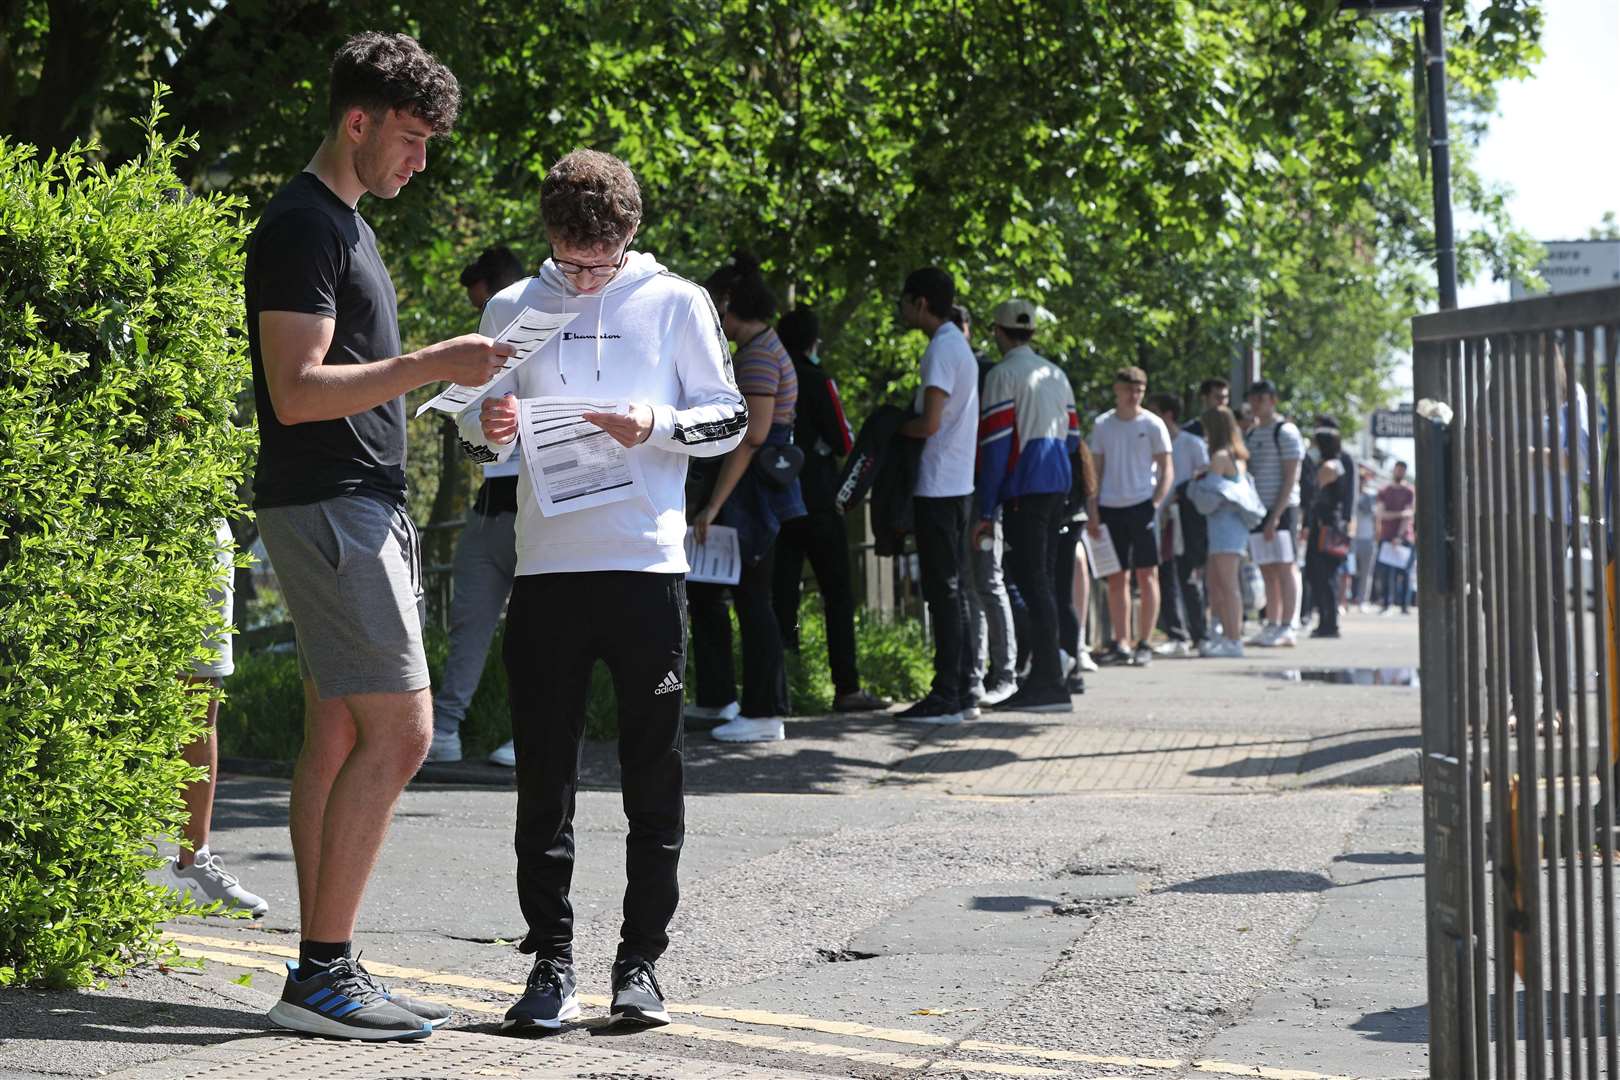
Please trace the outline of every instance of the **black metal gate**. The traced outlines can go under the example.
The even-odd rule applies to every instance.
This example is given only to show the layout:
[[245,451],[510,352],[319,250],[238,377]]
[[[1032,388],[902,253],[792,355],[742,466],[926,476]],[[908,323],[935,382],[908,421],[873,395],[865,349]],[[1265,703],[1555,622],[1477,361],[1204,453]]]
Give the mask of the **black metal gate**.
[[1614,819],[1617,690],[1614,502],[1617,467],[1616,344],[1620,337],[1620,287],[1424,316],[1414,321],[1418,488],[1417,547],[1420,603],[1431,1072],[1435,1077],[1617,1077]]

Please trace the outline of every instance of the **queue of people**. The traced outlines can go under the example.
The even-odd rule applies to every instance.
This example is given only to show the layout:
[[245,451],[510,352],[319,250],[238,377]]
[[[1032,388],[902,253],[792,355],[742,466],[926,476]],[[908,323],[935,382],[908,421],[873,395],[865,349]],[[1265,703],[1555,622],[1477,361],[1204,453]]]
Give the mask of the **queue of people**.
[[[504,248],[489,249],[461,276],[480,331],[404,352],[392,281],[358,205],[367,194],[390,200],[426,165],[426,144],[453,129],[460,98],[455,77],[408,35],[365,33],[345,41],[333,61],[329,124],[311,161],[270,200],[247,248],[245,301],[260,441],[253,509],[294,626],[305,693],[305,740],[294,775],[290,819],[300,905],[300,946],[270,1019],[291,1030],[366,1041],[423,1039],[450,1016],[442,1006],[392,991],[362,966],[352,946],[362,898],[401,791],[423,762],[460,760],[460,728],[501,616],[513,736],[490,760],[516,770],[516,891],[532,968],[502,1027],[554,1030],[579,1012],[570,893],[580,750],[594,665],[604,662],[614,683],[626,828],[624,919],[612,973],[612,1017],[627,1025],[669,1023],[655,967],[668,947],[685,832],[683,750],[687,721],[707,722],[719,742],[776,742],[788,736],[787,651],[797,649],[803,561],[809,559],[822,599],[837,712],[884,713],[890,706],[861,685],[845,513],[876,459],[838,466],[857,447],[834,382],[821,371],[816,313],[781,308],[757,258],[743,251],[695,285],[634,246],[644,218],[640,187],[628,165],[609,154],[581,148],[553,163],[540,188],[540,216],[551,256],[531,275]],[[1293,646],[1303,553],[1318,636],[1335,637],[1346,559],[1377,562],[1385,606],[1408,603],[1413,496],[1403,469],[1372,500],[1330,417],[1316,420],[1313,457],[1266,380],[1247,388],[1248,422],[1233,414],[1222,379],[1201,386],[1201,414],[1185,425],[1175,395],[1147,396],[1148,374],[1129,365],[1113,374],[1114,407],[1084,428],[1068,376],[1038,350],[1042,309],[1016,296],[994,307],[988,334],[998,358],[973,352],[971,319],[945,269],[924,266],[907,275],[897,297],[900,322],[924,337],[911,407],[877,411],[860,438],[890,456],[884,543],[912,534],[935,644],[929,693],[891,716],[899,723],[961,725],[990,710],[1067,713],[1099,665],[1146,666],[1157,655],[1242,655],[1244,560],[1258,564],[1265,581],[1265,621],[1249,645]],[[454,419],[460,444],[485,473],[455,549],[448,666],[432,691],[423,644],[421,543],[406,507],[404,393],[439,381],[487,391]],[[207,851],[212,776],[186,792],[193,823],[162,881],[198,899],[261,914],[266,908]],[[720,528],[735,530],[739,565],[734,583],[690,580],[689,548]],[[500,332],[532,311],[574,318],[513,371],[518,351]],[[537,474],[579,469],[586,442],[600,483],[574,507],[543,493]],[[1093,567],[1106,586],[1107,640],[1086,639]],[[532,443],[562,426],[578,446],[535,466]],[[231,671],[228,636],[193,679],[213,682]],[[732,608],[741,632],[741,688],[732,664]],[[211,765],[214,742],[202,739],[187,759]],[[1367,511],[1379,548],[1362,556]],[[689,647],[697,682],[686,704]]]

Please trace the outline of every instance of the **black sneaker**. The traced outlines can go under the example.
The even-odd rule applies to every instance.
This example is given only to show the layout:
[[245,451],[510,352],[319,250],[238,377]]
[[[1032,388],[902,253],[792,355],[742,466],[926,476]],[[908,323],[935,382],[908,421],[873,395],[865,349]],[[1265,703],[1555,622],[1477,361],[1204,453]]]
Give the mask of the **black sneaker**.
[[453,1017],[450,1010],[436,1003],[412,997],[398,992],[392,991],[366,969],[357,955],[354,966],[369,980],[385,999],[427,1022],[435,1029],[448,1022]]
[[1084,694],[1086,690],[1084,675],[1077,668],[1067,676],[1065,688],[1071,696]]
[[1101,666],[1130,666],[1133,661],[1132,653],[1116,642],[1107,650],[1099,654],[1094,655],[1094,661]]
[[643,1026],[660,1026],[670,1024],[670,1019],[654,974],[654,964],[636,957],[616,961],[613,970],[613,992],[611,1015],[614,1021]]
[[1129,662],[1138,667],[1144,667],[1151,664],[1155,655],[1149,643],[1141,640],[1137,644]]
[[580,1012],[577,990],[577,978],[572,964],[551,958],[540,958],[535,961],[527,980],[525,993],[507,1012],[501,1026],[502,1030],[559,1029],[564,1021],[577,1017]]
[[385,998],[371,978],[351,959],[344,956],[305,978],[300,978],[297,962],[288,962],[288,978],[280,1000],[269,1011],[269,1020],[282,1028],[326,1037],[370,1041],[396,1041],[420,1039],[430,1035],[433,1029],[426,1021]]
[[931,693],[906,709],[894,714],[896,718],[903,721],[939,725],[961,724],[964,720],[958,702],[948,701]]
[[1068,712],[1071,707],[1070,697],[1066,688],[1059,686],[1042,689],[1031,686],[1025,686],[996,707],[997,711],[1049,713]]
[[859,689],[852,692],[836,696],[833,704],[834,712],[841,713],[880,712],[888,709],[893,703],[864,689]]

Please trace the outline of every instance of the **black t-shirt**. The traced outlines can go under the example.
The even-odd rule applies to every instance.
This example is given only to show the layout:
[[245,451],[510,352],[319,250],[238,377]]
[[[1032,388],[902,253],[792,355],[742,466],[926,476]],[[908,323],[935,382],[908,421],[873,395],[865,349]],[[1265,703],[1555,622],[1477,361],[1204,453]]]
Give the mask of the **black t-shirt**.
[[402,397],[345,418],[284,425],[277,418],[267,387],[258,326],[261,311],[287,311],[334,318],[334,337],[323,364],[363,364],[401,354],[395,292],[369,224],[312,174],[304,171],[287,183],[270,201],[248,244],[245,281],[247,320],[260,441],[254,487],[256,508],[312,503],[333,497],[362,494],[404,506],[405,411]]

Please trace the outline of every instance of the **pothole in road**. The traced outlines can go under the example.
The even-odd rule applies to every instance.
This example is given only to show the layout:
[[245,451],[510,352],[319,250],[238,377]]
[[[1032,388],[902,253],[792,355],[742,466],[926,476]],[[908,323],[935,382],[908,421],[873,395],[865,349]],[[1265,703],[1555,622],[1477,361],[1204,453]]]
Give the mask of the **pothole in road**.
[[875,958],[879,954],[848,949],[830,949],[822,948],[816,950],[819,959],[827,963],[850,962]]
[[1135,903],[1136,897],[1075,898],[1066,897],[1051,909],[1051,914],[1058,916],[1096,918],[1112,910]]

